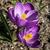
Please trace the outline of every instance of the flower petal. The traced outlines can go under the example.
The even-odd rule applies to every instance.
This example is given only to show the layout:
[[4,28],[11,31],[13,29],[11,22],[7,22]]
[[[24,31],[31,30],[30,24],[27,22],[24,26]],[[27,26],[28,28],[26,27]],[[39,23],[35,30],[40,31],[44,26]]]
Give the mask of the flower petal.
[[14,12],[14,8],[12,7],[8,9],[8,16],[10,20],[14,23],[15,21]]
[[23,12],[23,8],[24,10],[22,3],[18,2],[19,3],[16,3],[14,10],[14,15],[16,16],[18,13],[19,17],[20,17]]
[[38,12],[34,10],[31,10],[33,11],[29,11],[27,14],[27,18],[28,16],[27,20],[30,21],[37,20],[38,18]]
[[36,22],[26,22],[25,26],[27,29],[28,30],[33,27],[37,27],[36,26],[38,27],[38,21],[34,21]]
[[25,11],[27,11],[34,10],[34,6],[30,3],[25,3],[24,5]]
[[40,46],[40,41],[36,40],[36,41],[31,44],[32,43],[26,43],[27,46],[33,48],[39,48]]
[[18,18],[17,21],[17,26],[21,27],[25,25],[26,21],[23,20]]

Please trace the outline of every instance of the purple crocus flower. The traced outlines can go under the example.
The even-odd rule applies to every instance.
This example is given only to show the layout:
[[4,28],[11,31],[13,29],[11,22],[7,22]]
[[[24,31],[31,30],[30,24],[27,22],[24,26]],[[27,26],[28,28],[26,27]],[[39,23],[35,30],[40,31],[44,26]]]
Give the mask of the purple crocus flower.
[[31,3],[27,3],[23,4],[19,2],[18,1],[14,7],[10,7],[8,10],[8,14],[9,18],[12,22],[18,26],[23,26],[24,25],[28,22],[33,22],[38,21],[37,17],[38,19],[38,12]]
[[[39,32],[39,28],[38,25],[33,24],[32,22],[31,23],[28,23],[28,25],[26,25],[26,27],[25,27],[26,28],[20,31],[18,34],[18,35],[17,34],[18,37],[20,42],[24,43],[25,45],[29,47],[32,47],[32,48],[38,48],[40,46],[40,41],[39,41],[39,33],[38,32]],[[32,27],[32,26],[34,26]],[[33,25],[32,25],[33,24]]]

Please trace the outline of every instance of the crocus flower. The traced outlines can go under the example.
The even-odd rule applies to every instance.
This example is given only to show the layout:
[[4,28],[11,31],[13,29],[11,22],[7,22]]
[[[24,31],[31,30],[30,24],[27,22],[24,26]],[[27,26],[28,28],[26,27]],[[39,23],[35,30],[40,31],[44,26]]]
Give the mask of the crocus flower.
[[31,3],[27,3],[23,4],[19,2],[18,1],[14,7],[10,7],[8,10],[8,14],[9,18],[12,22],[18,26],[23,26],[24,25],[28,22],[33,22],[38,21],[37,17],[38,19],[38,12]]
[[[25,29],[24,29],[20,31],[17,36],[18,36],[19,41],[26,45],[26,46],[28,46],[28,47],[37,48],[40,46],[40,41],[39,41],[39,33],[38,33],[39,32],[39,28],[38,25],[36,25],[32,23],[28,23],[28,25],[26,25]],[[33,24],[33,25],[32,24]],[[32,27],[33,26],[33,27]]]

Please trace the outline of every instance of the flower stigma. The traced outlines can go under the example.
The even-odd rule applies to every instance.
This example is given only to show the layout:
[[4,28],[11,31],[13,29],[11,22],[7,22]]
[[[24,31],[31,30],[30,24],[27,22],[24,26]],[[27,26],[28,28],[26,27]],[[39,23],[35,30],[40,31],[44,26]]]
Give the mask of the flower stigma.
[[27,41],[31,40],[33,36],[32,33],[29,33],[25,35],[24,34],[23,39]]
[[21,16],[21,19],[26,20],[27,16],[24,12]]

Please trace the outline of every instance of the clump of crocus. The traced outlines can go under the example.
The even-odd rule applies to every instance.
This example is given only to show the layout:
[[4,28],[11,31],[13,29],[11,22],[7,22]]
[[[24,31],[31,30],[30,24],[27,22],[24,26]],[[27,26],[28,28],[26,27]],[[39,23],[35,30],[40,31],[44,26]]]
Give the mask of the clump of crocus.
[[16,4],[14,7],[10,7],[8,10],[8,14],[9,18],[12,22],[18,26],[22,26],[26,24],[28,22],[34,22],[38,21],[37,17],[38,19],[38,12],[31,3],[27,3],[23,4],[19,2],[17,3]]
[[19,2],[17,3],[16,4],[14,7],[10,7],[8,10],[8,14],[9,18],[13,23],[17,25],[17,27],[22,27],[23,25],[24,29],[23,29],[20,31],[19,31],[17,35],[20,42],[24,43],[26,46],[30,47],[35,48],[39,47],[40,43],[39,39],[39,35],[38,31],[39,33],[38,20],[38,12],[31,3],[27,3],[23,4]]

